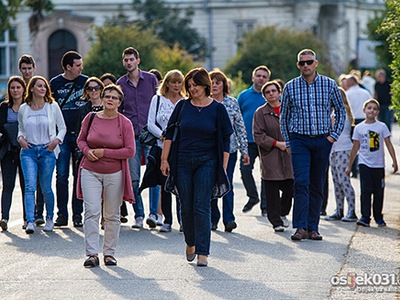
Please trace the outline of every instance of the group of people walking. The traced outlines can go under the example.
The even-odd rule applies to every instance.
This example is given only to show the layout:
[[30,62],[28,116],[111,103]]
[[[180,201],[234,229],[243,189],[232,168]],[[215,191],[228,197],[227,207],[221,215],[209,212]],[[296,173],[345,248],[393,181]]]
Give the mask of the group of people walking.
[[[276,80],[270,81],[271,72],[264,64],[255,68],[252,74],[253,86],[239,94],[237,100],[229,95],[228,79],[222,71],[216,69],[209,72],[203,68],[195,68],[184,75],[178,70],[170,70],[160,82],[154,74],[139,69],[140,57],[137,49],[130,47],[122,51],[122,64],[128,72],[119,79],[108,73],[99,78],[82,75],[83,61],[79,53],[72,51],[65,53],[61,61],[64,72],[49,81],[40,76],[32,76],[36,66],[32,57],[25,56],[19,60],[32,67],[29,78],[14,76],[9,79],[6,100],[0,107],[0,131],[4,137],[0,153],[3,182],[1,228],[6,231],[17,169],[24,200],[24,228],[27,234],[34,233],[38,225],[44,224],[43,231],[50,232],[56,226],[68,226],[68,182],[71,157],[74,182],[72,194],[72,222],[75,227],[83,227],[86,257],[84,267],[99,266],[100,240],[100,227],[104,229],[102,252],[105,266],[117,265],[115,254],[121,223],[127,221],[127,202],[133,204],[134,216],[133,228],[142,229],[145,220],[150,229],[161,225],[160,232],[171,232],[173,223],[172,194],[176,197],[177,219],[186,244],[185,255],[189,263],[197,257],[197,266],[207,266],[212,230],[217,230],[221,215],[219,203],[222,197],[222,220],[226,233],[237,228],[234,212],[233,174],[238,160],[248,201],[242,210],[246,214],[259,202],[262,214],[268,218],[275,232],[282,232],[290,225],[287,216],[293,207],[293,227],[297,229],[290,239],[297,241],[304,239],[320,240],[319,223],[327,170],[330,160],[338,208],[331,219],[343,218],[343,198],[347,197],[349,208],[346,221],[356,221],[354,195],[349,176],[349,169],[359,151],[362,193],[360,225],[370,226],[371,194],[381,197],[374,205],[374,219],[382,227],[383,187],[378,188],[376,182],[382,180],[383,138],[393,159],[393,168],[397,171],[396,157],[388,132],[382,126],[366,133],[357,126],[351,143],[351,129],[354,119],[346,95],[332,79],[317,73],[318,60],[314,51],[306,49],[299,52],[296,62],[301,75],[285,84]],[[380,105],[369,99],[363,108],[367,116],[364,124],[381,123],[375,120]],[[253,173],[254,163],[258,156],[261,163],[261,194],[258,193]],[[149,214],[146,220],[141,191],[149,186]],[[55,199],[51,185],[54,169],[56,169],[57,218],[53,222]],[[155,138],[151,145],[138,137],[145,130]],[[365,151],[372,152],[379,165],[366,163]],[[141,181],[142,157],[147,159],[146,173]],[[364,140],[366,135],[375,142],[371,151]],[[46,217],[43,221],[43,202],[46,207]],[[9,123],[15,127],[12,136]]]

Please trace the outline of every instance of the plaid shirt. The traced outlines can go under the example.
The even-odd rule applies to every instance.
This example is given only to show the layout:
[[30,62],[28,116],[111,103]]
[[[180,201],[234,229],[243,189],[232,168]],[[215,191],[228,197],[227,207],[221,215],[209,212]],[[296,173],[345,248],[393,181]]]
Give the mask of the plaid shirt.
[[[290,146],[289,141],[289,133],[295,133],[302,135],[321,135],[328,134],[337,141],[343,129],[346,115],[344,104],[335,81],[325,76],[317,74],[314,80],[310,85],[301,75],[287,83],[283,92],[281,107],[281,131],[287,146]],[[333,111],[336,118],[332,129],[331,116]]]

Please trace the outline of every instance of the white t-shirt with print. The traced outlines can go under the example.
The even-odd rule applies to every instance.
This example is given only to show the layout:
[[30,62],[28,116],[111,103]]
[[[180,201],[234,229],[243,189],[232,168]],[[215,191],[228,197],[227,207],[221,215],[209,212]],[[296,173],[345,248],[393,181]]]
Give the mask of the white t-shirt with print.
[[353,140],[357,140],[360,142],[360,146],[358,160],[358,165],[363,164],[371,168],[385,168],[384,153],[384,139],[391,136],[391,135],[387,127],[383,122],[377,121],[373,123],[368,124],[364,121],[355,127],[353,136]]

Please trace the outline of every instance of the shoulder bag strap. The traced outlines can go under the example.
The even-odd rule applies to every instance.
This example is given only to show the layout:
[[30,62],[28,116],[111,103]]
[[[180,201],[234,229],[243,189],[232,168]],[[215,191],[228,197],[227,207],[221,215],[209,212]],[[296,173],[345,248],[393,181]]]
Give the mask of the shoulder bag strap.
[[157,102],[155,116],[155,125],[161,130],[163,130],[161,126],[157,121],[157,116],[159,108],[160,100],[160,95],[158,95],[157,98]]

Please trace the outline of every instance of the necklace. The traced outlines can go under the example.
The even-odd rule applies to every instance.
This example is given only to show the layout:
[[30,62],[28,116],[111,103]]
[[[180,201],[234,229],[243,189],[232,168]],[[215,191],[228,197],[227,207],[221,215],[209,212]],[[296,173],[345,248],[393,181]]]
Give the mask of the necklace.
[[195,106],[193,106],[197,108],[198,112],[201,112],[204,107]]

